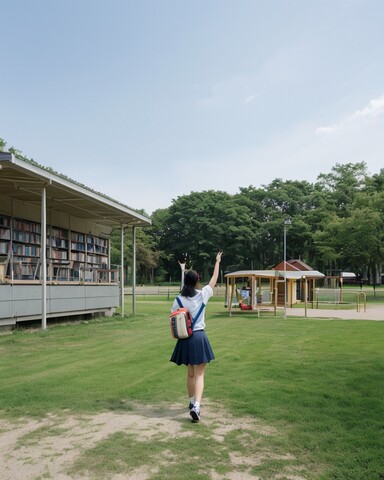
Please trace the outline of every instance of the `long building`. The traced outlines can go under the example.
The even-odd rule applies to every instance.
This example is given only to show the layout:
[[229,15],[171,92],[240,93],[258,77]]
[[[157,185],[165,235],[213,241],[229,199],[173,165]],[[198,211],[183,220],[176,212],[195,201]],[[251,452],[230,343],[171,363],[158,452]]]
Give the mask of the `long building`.
[[120,304],[124,316],[124,279],[122,275],[123,255],[120,266],[111,266],[110,234],[116,228],[121,229],[121,249],[124,247],[125,231],[132,230],[134,248],[133,285],[135,281],[135,268],[136,228],[151,225],[149,218],[112,199],[31,160],[17,157],[10,152],[0,152],[0,326],[15,326],[18,322],[42,319],[42,328],[46,328],[46,318],[64,317],[87,314],[112,314]]

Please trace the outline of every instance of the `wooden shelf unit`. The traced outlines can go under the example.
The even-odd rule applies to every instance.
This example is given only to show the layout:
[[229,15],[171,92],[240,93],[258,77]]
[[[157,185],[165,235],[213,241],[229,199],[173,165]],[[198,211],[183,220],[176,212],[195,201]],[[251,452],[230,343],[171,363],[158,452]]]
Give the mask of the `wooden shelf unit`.
[[10,245],[11,237],[11,218],[7,216],[1,215],[0,216],[0,255],[8,255]]
[[31,280],[35,278],[41,255],[41,226],[39,223],[17,218],[12,218],[11,246],[13,271],[13,275],[14,279]]
[[53,261],[68,261],[69,257],[68,252],[69,241],[68,240],[68,230],[59,228],[58,227],[51,226],[50,231],[47,235],[47,248],[48,246],[47,258]]
[[71,232],[71,247],[70,258],[72,267],[70,276],[81,281],[97,281],[96,275],[98,270],[108,267],[109,239],[89,234],[88,235],[78,232]]
[[[52,225],[47,225],[47,249],[48,279],[65,281],[97,281],[96,273],[102,269],[108,269],[109,257],[109,239],[94,235],[76,232]],[[12,217],[0,213],[0,257],[9,259],[6,274],[16,280],[32,280],[40,278],[41,243],[41,224],[36,222]]]

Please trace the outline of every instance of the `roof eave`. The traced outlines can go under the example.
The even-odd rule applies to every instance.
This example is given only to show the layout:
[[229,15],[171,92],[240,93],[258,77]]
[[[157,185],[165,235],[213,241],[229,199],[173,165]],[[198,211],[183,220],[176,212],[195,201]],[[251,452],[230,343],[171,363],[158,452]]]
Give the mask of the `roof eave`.
[[147,226],[151,225],[151,220],[147,217],[133,210],[127,206],[83,186],[70,179],[65,178],[59,174],[40,167],[28,161],[19,158],[10,152],[0,152],[0,169],[2,165],[6,166],[10,163],[14,168],[35,177],[44,184],[49,185],[55,185],[64,189],[70,190],[82,196],[107,206],[121,214],[133,217],[132,221],[127,222],[123,222],[123,226]]

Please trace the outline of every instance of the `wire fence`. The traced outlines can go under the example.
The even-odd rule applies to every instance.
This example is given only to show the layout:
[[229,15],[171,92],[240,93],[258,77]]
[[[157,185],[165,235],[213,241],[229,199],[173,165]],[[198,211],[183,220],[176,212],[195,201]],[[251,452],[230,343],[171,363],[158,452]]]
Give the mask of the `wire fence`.
[[342,304],[357,304],[363,297],[367,303],[384,303],[384,287],[375,287],[352,288],[351,287],[345,288],[316,288],[315,290],[314,301],[316,305],[323,304],[333,305]]
[[[384,287],[363,286],[363,288],[357,287],[331,288],[319,288],[315,289],[313,307],[318,308],[323,305],[356,305],[362,303],[372,304],[379,303],[384,303]],[[163,286],[137,285],[135,289],[135,294],[137,298],[145,299],[147,297],[161,297],[170,300],[175,298],[180,292],[180,286],[173,285]],[[225,300],[226,288],[224,285],[219,285],[214,288],[214,297]],[[124,288],[124,294],[131,297],[133,293],[131,285]]]
[[[180,292],[180,286],[146,286],[140,285],[135,287],[135,296],[156,296],[167,297],[168,299],[176,297]],[[214,297],[225,297],[225,287],[221,286],[214,287]],[[128,296],[133,295],[133,290],[131,286],[124,288],[124,294]]]

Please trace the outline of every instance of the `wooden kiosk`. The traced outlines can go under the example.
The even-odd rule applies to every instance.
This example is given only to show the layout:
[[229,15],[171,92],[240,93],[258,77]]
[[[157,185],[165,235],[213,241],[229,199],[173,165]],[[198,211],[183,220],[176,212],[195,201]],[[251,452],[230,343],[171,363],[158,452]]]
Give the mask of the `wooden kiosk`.
[[229,310],[231,316],[233,306],[238,306],[241,311],[256,311],[259,313],[261,308],[273,309],[275,316],[278,305],[278,282],[280,278],[277,271],[271,270],[246,270],[228,273],[225,276],[227,280],[226,287],[226,305]]
[[299,302],[313,301],[312,300],[316,279],[324,278],[324,274],[314,270],[300,271],[264,270],[244,270],[225,274],[226,281],[226,305],[229,309],[231,315],[233,307],[239,307],[240,311],[255,311],[259,314],[261,310],[266,310],[273,311],[276,316],[277,307],[291,306]]

